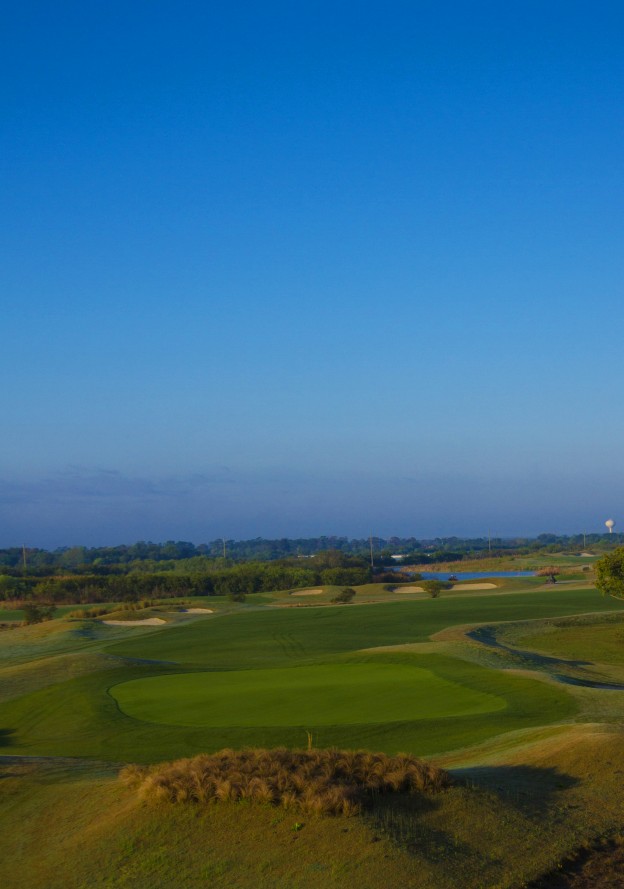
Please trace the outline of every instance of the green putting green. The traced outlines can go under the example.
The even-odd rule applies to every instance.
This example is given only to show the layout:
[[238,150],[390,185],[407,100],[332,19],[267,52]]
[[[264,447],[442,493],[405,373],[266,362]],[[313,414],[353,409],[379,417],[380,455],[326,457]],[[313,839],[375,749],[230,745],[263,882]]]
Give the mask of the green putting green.
[[430,670],[405,664],[364,663],[224,672],[206,672],[168,675],[128,681],[115,686],[109,691],[126,715],[146,722],[175,725],[223,727],[280,726],[323,726],[341,724],[361,724],[419,720],[489,713],[504,709],[508,704],[503,698],[469,688],[439,676]]

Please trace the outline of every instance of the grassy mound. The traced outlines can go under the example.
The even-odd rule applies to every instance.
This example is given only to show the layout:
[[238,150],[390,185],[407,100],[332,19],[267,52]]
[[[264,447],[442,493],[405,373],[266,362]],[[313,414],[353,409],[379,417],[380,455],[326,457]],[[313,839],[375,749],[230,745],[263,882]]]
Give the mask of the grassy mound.
[[355,815],[376,795],[394,792],[421,793],[436,793],[449,786],[451,782],[448,772],[406,754],[394,756],[364,751],[347,751],[336,749],[316,750],[260,749],[248,748],[240,751],[224,750],[212,755],[204,755],[152,767],[128,766],[119,774],[123,782],[137,787],[142,798],[159,801],[203,803],[248,800],[298,809],[307,813]]

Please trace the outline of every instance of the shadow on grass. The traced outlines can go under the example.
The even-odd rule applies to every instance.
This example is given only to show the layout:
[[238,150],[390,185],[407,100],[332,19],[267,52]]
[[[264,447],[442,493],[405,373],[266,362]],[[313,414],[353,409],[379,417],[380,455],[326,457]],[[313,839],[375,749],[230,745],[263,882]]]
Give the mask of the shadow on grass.
[[[453,833],[428,824],[423,817],[438,808],[440,804],[437,799],[423,796],[391,795],[377,798],[372,809],[368,810],[364,817],[373,831],[385,835],[407,851],[416,854],[430,862],[443,862],[452,869],[473,868],[476,851],[474,847],[462,841]],[[491,861],[495,865],[502,862]]]
[[510,766],[476,767],[453,770],[454,775],[460,784],[487,790],[497,795],[502,801],[528,816],[544,816],[554,807],[558,805],[558,796],[560,792],[579,785],[580,780],[553,767],[536,767],[524,765]]
[[0,747],[11,746],[13,737],[15,734],[15,730],[8,728],[0,728]]

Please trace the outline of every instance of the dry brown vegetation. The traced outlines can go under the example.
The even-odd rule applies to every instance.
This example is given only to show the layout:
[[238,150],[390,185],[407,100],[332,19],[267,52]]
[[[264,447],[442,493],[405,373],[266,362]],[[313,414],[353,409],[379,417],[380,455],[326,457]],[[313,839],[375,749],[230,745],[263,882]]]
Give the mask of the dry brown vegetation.
[[417,793],[437,793],[450,785],[451,777],[446,771],[406,754],[391,756],[381,753],[332,749],[317,750],[259,749],[252,748],[238,751],[226,749],[211,755],[207,754],[149,767],[131,765],[124,768],[120,774],[121,781],[137,789],[144,800],[206,803],[222,801],[237,801],[245,799],[289,808],[293,807],[305,812],[348,816],[358,814],[376,795],[396,792]]

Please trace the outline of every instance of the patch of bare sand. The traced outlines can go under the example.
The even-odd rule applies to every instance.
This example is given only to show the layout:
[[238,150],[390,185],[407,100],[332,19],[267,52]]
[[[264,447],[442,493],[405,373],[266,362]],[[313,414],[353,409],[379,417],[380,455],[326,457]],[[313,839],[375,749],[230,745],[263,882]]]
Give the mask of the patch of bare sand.
[[132,620],[125,621],[121,620],[108,620],[102,621],[104,624],[114,626],[158,626],[167,622],[161,618],[148,618],[146,619],[132,621]]
[[292,597],[301,597],[314,596],[322,594],[325,591],[321,588],[314,589],[310,589],[298,591],[291,594]]
[[424,588],[417,586],[410,586],[406,587],[398,588],[393,591],[396,593],[407,593],[424,592]]
[[214,609],[210,609],[198,607],[199,608],[192,608],[184,609],[183,613],[194,614],[210,614],[214,613]]
[[450,589],[453,591],[460,591],[465,590],[472,591],[479,590],[494,589],[498,587],[495,583],[487,582],[483,583],[457,584]]

